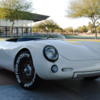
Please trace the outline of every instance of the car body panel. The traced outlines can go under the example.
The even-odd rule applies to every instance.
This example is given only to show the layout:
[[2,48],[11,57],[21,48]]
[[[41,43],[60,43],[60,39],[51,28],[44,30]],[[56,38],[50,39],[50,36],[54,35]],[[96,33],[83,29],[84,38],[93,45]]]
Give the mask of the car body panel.
[[[88,73],[88,74],[92,72],[93,73],[97,73],[97,71],[100,71],[100,58],[99,53],[100,55],[99,47],[100,49],[100,43],[90,42],[84,42],[72,43],[67,41],[59,40],[49,39],[47,40],[30,41],[18,42],[10,42],[5,40],[5,41],[0,42],[0,66],[3,68],[10,70],[14,72],[14,64],[15,58],[19,51],[25,48],[29,50],[31,54],[35,70],[36,70],[36,72],[40,78],[49,80],[58,79],[76,78],[79,74],[83,72],[84,73]],[[55,62],[51,62],[46,59],[43,54],[43,50],[46,45],[51,45],[55,47],[58,51],[59,55],[59,59]],[[54,65],[57,65],[58,67],[58,72],[54,73],[51,71],[51,67]],[[78,74],[75,74],[76,73]]]
[[53,41],[48,40],[49,43],[57,48],[62,56],[67,57],[65,58],[73,61],[76,60],[74,61],[79,60],[79,61],[82,60],[94,60],[92,59],[96,60],[94,59],[100,59],[100,56],[99,57],[98,52],[100,54],[100,50],[99,52],[100,47],[100,43],[92,42],[94,43],[90,42],[84,42],[80,43],[82,42],[76,43],[69,42],[65,41],[67,42],[63,41],[57,41],[53,40]]

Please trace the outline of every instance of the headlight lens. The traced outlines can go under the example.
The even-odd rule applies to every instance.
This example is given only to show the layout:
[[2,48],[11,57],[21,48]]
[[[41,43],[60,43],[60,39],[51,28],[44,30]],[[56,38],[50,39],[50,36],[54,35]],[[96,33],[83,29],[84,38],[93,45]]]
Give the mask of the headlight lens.
[[45,47],[43,52],[46,59],[52,62],[56,61],[59,57],[58,51],[57,51],[55,47],[51,46],[50,47],[49,45]]

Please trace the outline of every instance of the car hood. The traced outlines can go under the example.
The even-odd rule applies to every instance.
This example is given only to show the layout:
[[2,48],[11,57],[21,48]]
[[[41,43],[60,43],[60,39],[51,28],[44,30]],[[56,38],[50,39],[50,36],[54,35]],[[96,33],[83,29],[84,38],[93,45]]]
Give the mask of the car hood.
[[100,58],[100,43],[94,42],[70,42],[66,41],[54,40],[46,40],[48,41],[43,41],[50,45],[52,45],[56,47],[60,55],[66,58],[66,59],[75,61],[78,60],[78,61],[81,60],[99,60]]

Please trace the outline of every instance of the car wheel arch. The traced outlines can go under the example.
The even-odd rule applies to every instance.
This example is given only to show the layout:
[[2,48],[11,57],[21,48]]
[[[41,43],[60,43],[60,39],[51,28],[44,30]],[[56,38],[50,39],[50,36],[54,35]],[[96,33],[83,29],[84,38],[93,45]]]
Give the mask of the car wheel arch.
[[[29,49],[25,48],[21,49],[16,55],[14,61],[14,66],[15,68],[15,63],[17,58],[22,52],[27,51],[30,53],[31,57],[32,57],[31,53]],[[34,58],[32,58],[32,59],[33,59]]]
[[[26,89],[31,89],[37,87],[39,85],[36,85],[40,82],[38,81],[42,81],[41,80],[37,73],[33,75],[36,75],[34,76],[35,78],[31,80],[32,81],[28,84],[29,83],[24,83],[23,82],[21,79],[21,83],[19,83],[25,90]],[[30,55],[32,62],[33,63],[32,55],[31,54],[29,50],[25,48],[22,49],[16,54],[14,62],[15,76],[16,74],[16,65],[17,67],[16,62],[18,57],[22,54],[26,53]],[[25,86],[24,85],[25,84],[29,85],[30,84],[34,81],[32,80],[36,80],[34,82],[34,87],[33,86],[32,88],[33,84],[30,86],[29,87]],[[34,71],[35,69],[34,64],[32,64],[33,66]],[[24,84],[22,85],[21,85],[22,83]],[[18,78],[17,76],[16,78]],[[20,75],[20,74],[19,73],[19,75]],[[17,79],[17,81],[18,81],[18,80]]]

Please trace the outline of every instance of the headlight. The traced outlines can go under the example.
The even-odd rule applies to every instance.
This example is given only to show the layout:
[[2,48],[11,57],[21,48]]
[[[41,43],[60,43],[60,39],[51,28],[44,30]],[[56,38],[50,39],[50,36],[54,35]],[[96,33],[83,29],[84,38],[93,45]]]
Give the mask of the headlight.
[[43,51],[44,55],[46,59],[52,62],[56,61],[59,57],[58,51],[57,51],[55,47],[49,45],[45,47]]

